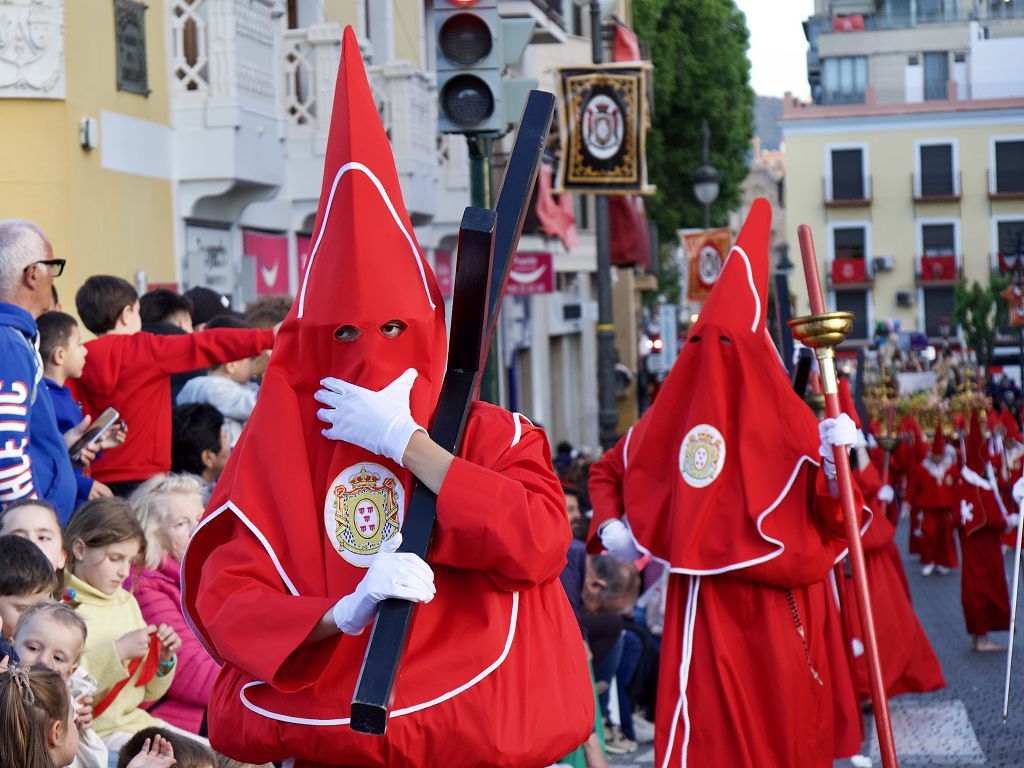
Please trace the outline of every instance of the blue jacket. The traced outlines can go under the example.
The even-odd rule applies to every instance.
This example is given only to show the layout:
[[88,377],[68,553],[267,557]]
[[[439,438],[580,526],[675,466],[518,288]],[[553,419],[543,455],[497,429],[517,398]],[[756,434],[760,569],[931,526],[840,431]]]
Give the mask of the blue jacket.
[[37,349],[37,328],[34,318],[25,310],[15,305],[0,301],[0,504],[27,497],[44,498],[55,506],[63,526],[73,513],[76,494],[76,481],[62,433],[58,429],[50,394],[45,386],[40,386],[42,364]]
[[[69,388],[61,385],[48,378],[44,377],[42,381],[49,392],[56,418],[58,429],[62,434],[76,426],[82,421],[83,417],[81,408],[74,398]],[[95,480],[85,475],[81,467],[73,464],[76,481],[77,494],[74,504],[75,509],[87,501]]]

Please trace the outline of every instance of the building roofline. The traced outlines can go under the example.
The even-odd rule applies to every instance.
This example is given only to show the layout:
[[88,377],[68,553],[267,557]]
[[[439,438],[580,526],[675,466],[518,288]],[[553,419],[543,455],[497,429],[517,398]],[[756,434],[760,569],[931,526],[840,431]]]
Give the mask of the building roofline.
[[874,102],[873,90],[868,86],[870,92],[866,93],[866,103],[860,104],[828,105],[815,105],[802,102],[790,92],[786,92],[783,101],[783,112],[779,122],[792,122],[804,120],[818,120],[838,118],[846,119],[863,117],[898,116],[947,113],[951,114],[1009,109],[1024,109],[1024,97],[959,100],[934,100],[911,103],[904,102],[879,104]]

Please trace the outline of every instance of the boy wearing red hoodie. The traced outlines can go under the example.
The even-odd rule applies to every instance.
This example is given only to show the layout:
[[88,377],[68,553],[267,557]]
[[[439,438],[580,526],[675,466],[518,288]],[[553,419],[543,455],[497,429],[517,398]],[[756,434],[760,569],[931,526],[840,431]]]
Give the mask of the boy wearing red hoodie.
[[141,482],[155,474],[170,471],[171,461],[170,375],[194,370],[257,355],[273,346],[276,330],[219,329],[178,336],[161,336],[141,331],[138,295],[130,283],[118,277],[101,275],[90,277],[76,293],[76,307],[83,324],[99,338],[86,343],[89,353],[88,362],[75,388],[85,413],[97,417],[108,407],[115,407],[131,427],[123,447],[97,459],[92,466],[93,476],[121,495],[127,495]]

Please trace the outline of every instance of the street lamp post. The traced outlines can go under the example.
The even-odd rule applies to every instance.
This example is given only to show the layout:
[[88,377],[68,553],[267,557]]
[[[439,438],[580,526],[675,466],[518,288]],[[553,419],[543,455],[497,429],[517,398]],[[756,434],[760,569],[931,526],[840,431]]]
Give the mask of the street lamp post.
[[710,163],[709,152],[710,131],[706,119],[703,118],[701,128],[702,152],[702,161],[700,166],[691,174],[694,196],[703,206],[704,213],[703,224],[705,229],[710,228],[710,206],[717,199],[720,189],[721,173]]
[[[595,198],[595,219],[598,314],[597,329],[599,424],[599,438],[602,448],[606,450],[613,448],[617,441],[618,415],[615,381],[615,368],[617,361],[612,296],[610,238],[608,200],[606,195],[598,194]],[[592,62],[599,65],[603,62],[602,11],[600,0],[590,0],[589,7],[591,16]]]

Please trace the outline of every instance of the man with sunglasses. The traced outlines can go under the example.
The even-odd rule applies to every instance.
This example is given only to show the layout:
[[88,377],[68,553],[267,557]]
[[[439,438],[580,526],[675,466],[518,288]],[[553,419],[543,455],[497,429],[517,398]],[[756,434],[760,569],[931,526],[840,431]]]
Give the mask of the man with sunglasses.
[[66,260],[55,258],[49,240],[37,225],[23,220],[10,219],[0,221],[0,507],[21,498],[43,498],[54,504],[63,521],[72,514],[76,491],[76,482],[67,448],[67,440],[76,440],[88,425],[84,422],[63,436],[58,429],[48,390],[40,384],[42,366],[38,351],[37,317],[49,309],[52,301],[53,280],[62,273]]

